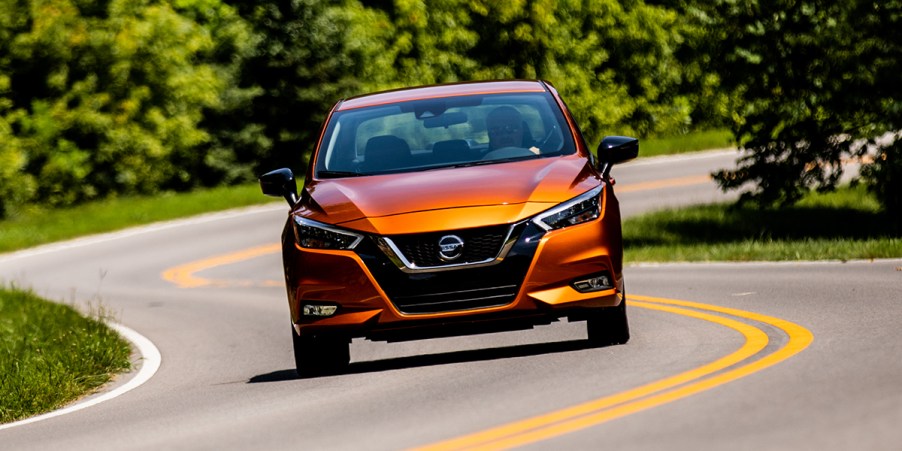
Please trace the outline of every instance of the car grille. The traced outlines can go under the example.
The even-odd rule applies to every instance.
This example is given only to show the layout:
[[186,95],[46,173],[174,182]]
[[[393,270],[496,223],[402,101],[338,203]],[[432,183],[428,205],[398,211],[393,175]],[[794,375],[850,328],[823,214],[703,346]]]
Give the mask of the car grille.
[[[454,262],[457,266],[450,270],[411,271],[405,267],[399,267],[392,257],[391,250],[379,245],[380,238],[365,240],[355,249],[388,297],[399,311],[409,314],[420,314],[482,309],[510,304],[516,299],[544,231],[525,221],[512,227],[505,225],[474,229],[389,237],[398,243],[398,249],[409,246],[428,248],[430,244],[437,246],[435,251],[422,251],[428,255],[438,255],[437,244],[443,235],[453,234],[462,238],[474,254],[465,253]],[[416,265],[428,265],[435,262],[438,256],[416,260]],[[491,264],[458,264],[465,259],[474,263],[490,259]],[[406,258],[417,258],[414,251],[403,251]],[[495,260],[503,248],[505,253],[502,259]],[[511,244],[508,248],[504,242],[509,235]]]
[[[397,235],[389,237],[399,250],[403,258],[416,267],[420,268],[439,267],[451,264],[464,264],[482,262],[495,259],[499,255],[510,227],[509,225],[502,225],[490,227],[455,231],[405,235]],[[464,243],[462,255],[450,262],[443,260],[440,256],[439,242],[443,236],[454,235],[462,239]]]

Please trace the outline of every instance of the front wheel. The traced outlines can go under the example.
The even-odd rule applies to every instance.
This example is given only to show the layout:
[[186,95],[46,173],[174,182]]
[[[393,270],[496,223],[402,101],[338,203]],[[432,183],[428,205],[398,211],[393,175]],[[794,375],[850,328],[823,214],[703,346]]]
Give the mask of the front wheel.
[[350,361],[349,346],[349,339],[341,337],[299,336],[292,327],[292,332],[294,356],[297,373],[300,377],[306,377],[339,373],[346,369]]
[[626,310],[626,299],[624,295],[619,306],[614,307],[599,309],[591,314],[587,320],[587,326],[588,338],[591,345],[597,347],[624,344],[629,341],[630,336]]

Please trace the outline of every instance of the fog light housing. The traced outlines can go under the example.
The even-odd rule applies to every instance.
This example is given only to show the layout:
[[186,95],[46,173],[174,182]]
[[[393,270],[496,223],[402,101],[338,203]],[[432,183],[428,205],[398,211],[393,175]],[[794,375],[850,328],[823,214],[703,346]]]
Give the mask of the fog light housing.
[[334,305],[318,304],[304,304],[302,307],[302,312],[303,316],[328,317],[332,316],[338,311],[338,306]]
[[577,280],[572,283],[573,288],[582,293],[601,291],[612,289],[614,288],[612,279],[608,273],[602,273],[598,274],[595,274],[582,279]]

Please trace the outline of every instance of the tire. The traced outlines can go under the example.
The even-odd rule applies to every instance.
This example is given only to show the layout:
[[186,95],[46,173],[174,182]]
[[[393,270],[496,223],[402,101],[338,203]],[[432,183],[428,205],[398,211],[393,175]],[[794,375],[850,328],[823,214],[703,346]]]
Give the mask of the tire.
[[624,344],[629,341],[630,335],[626,309],[626,299],[625,295],[619,306],[600,309],[596,312],[593,312],[587,320],[587,329],[589,342],[594,347],[598,347]]
[[292,327],[293,348],[296,370],[299,377],[307,377],[340,373],[346,370],[350,360],[349,347],[349,340],[343,337],[299,336]]

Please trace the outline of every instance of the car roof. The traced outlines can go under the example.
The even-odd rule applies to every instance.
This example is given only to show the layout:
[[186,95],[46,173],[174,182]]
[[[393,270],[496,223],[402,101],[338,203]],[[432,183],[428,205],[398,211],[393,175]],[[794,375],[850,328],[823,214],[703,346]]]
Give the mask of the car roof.
[[336,106],[336,111],[340,111],[414,100],[484,94],[523,92],[546,92],[546,87],[541,81],[514,80],[516,81],[507,81],[469,82],[426,86],[401,89],[381,92],[353,97],[345,100]]

